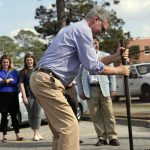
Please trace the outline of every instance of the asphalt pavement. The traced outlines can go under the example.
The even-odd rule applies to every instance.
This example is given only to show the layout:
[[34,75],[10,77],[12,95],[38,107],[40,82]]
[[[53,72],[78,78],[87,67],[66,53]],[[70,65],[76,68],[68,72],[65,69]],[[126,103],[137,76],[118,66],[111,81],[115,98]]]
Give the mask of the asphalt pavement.
[[[13,131],[8,132],[7,139],[8,139],[8,143],[4,143],[0,142],[0,150],[52,150],[52,134],[50,130],[49,129],[48,125],[42,125],[40,129],[40,131],[42,135],[44,138],[44,140],[36,141],[32,141],[32,132],[30,128],[28,127],[21,128],[20,133],[25,139],[24,141],[15,141],[15,136]],[[80,150],[130,150],[129,148],[129,144],[128,129],[126,125],[118,125],[118,123],[116,127],[118,134],[118,138],[120,142],[121,145],[119,146],[112,146],[108,145],[102,146],[95,146],[95,143],[97,142],[97,138],[96,135],[93,125],[94,124],[90,121],[82,121],[79,123],[80,129],[80,139],[84,141],[81,145],[80,143]],[[150,150],[150,128],[141,127],[137,127],[133,126],[132,131],[133,129],[133,140],[134,150]]]
[[[79,122],[80,130],[80,139],[84,141],[85,142],[80,145],[80,150],[130,150],[129,143],[129,139],[127,121],[126,110],[126,106],[125,102],[121,102],[117,103],[114,103],[113,105],[117,123],[116,129],[118,133],[118,138],[120,142],[121,146],[112,146],[108,145],[102,146],[98,146],[98,147],[94,145],[97,141],[96,133],[94,129],[93,124],[90,120],[90,116],[84,116],[83,120]],[[132,105],[131,110],[132,122],[132,126],[133,140],[134,150],[150,150],[150,103],[145,103],[133,102]],[[20,130],[20,134],[26,139],[23,141],[16,141],[15,139],[15,135],[13,131],[9,131],[7,136],[8,142],[9,143],[2,143],[0,140],[0,150],[52,150],[52,134],[47,124],[41,126],[40,131],[42,135],[44,138],[44,140],[38,141],[32,141],[32,132],[29,126],[23,126]],[[2,132],[0,137],[1,139],[2,137]]]

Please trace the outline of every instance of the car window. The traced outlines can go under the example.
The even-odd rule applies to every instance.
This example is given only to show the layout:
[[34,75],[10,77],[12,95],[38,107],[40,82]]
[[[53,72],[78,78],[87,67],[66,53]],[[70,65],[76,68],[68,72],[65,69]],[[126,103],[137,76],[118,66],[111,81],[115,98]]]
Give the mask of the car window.
[[145,74],[150,73],[150,64],[146,64],[138,66],[137,65],[137,69],[140,75],[141,75]]

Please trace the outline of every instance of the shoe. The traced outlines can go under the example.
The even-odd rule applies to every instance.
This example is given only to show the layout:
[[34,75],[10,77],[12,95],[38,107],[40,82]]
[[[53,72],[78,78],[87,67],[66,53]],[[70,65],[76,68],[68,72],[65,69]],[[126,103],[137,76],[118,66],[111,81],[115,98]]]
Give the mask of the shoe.
[[25,139],[22,137],[18,137],[20,138],[16,139],[16,141],[23,141]]
[[97,143],[96,142],[95,146],[107,145],[107,141],[102,139],[99,139]]
[[39,141],[40,140],[38,136],[34,136],[36,137],[33,137],[33,141]]
[[83,140],[79,140],[79,142],[80,144],[84,142]]
[[43,140],[44,138],[40,135],[38,135],[39,140]]
[[2,141],[3,143],[7,143],[7,139],[5,138],[3,138]]
[[111,141],[110,139],[109,145],[116,146],[120,146],[120,144],[118,140],[119,139],[112,139]]

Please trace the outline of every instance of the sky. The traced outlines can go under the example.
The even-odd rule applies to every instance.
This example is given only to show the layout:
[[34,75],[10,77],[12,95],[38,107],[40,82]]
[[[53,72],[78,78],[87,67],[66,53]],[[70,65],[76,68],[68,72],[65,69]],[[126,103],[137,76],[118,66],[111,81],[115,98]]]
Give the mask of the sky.
[[[41,5],[48,7],[53,3],[55,3],[55,0],[0,0],[0,36],[6,35],[9,36],[13,36],[18,31],[21,29],[29,29],[33,30],[35,25],[38,25],[38,20],[34,20],[35,14],[35,10]],[[117,12],[117,16],[125,21],[125,25],[123,27],[124,31],[128,31],[130,32],[132,37],[135,38],[142,37],[140,38],[145,38],[150,37],[150,0],[120,0],[121,2],[117,5],[111,5],[111,7],[109,7],[105,8],[109,10],[113,9]],[[112,3],[112,0],[97,0],[97,1],[99,5],[104,1],[108,1]]]

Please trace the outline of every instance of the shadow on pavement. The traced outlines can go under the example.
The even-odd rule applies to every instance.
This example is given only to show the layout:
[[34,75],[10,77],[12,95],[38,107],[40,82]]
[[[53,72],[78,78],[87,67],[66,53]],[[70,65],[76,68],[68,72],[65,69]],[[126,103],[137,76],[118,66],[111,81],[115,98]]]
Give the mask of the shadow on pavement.
[[45,147],[52,147],[52,142],[38,142],[28,141],[30,140],[26,141],[27,140],[19,142],[13,141],[8,141],[8,143],[0,143],[0,147],[7,148],[11,147],[12,148],[32,148],[35,147],[33,148],[39,147],[37,148],[42,147],[40,148]]

